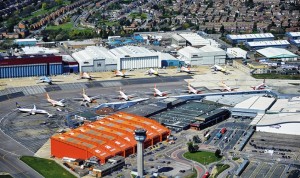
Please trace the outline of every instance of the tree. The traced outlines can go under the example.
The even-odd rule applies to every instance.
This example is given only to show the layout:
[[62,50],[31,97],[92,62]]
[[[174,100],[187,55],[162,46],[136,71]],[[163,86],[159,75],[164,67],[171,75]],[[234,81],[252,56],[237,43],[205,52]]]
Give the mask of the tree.
[[194,151],[194,147],[192,142],[189,142],[187,143],[188,147],[188,151],[191,153],[195,152]]
[[59,5],[63,4],[63,1],[61,0],[55,0],[55,2]]
[[222,35],[222,37],[225,32],[225,28],[223,24],[222,25],[220,28],[220,31]]
[[218,149],[215,151],[215,156],[218,157],[220,157],[221,151],[222,150]]
[[45,3],[42,3],[42,8],[43,10],[47,9],[47,5],[48,7],[47,3],[43,2]]

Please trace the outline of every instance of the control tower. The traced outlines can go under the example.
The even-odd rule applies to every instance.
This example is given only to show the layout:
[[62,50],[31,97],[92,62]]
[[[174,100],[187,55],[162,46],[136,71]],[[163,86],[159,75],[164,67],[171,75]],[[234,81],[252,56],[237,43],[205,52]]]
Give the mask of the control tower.
[[144,150],[143,145],[144,147],[144,142],[147,136],[146,135],[146,130],[142,128],[137,128],[135,131],[135,139],[137,142],[137,166],[138,176],[136,177],[143,178],[144,166]]

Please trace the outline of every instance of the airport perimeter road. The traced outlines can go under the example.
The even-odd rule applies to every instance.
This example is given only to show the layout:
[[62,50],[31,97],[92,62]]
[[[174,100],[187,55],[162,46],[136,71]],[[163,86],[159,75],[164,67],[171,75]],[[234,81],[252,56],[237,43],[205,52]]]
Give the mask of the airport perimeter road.
[[183,154],[187,151],[180,149],[175,151],[171,154],[171,158],[172,158],[177,161],[183,163],[188,164],[195,168],[197,172],[197,177],[200,178],[204,175],[206,168],[200,164],[196,162],[189,160],[183,157]]
[[28,166],[19,159],[19,155],[33,155],[33,153],[26,148],[21,145],[11,138],[6,135],[1,131],[0,132],[0,142],[1,140],[0,149],[0,172],[5,172],[10,173],[13,177],[18,178],[38,178],[42,177],[42,176]]

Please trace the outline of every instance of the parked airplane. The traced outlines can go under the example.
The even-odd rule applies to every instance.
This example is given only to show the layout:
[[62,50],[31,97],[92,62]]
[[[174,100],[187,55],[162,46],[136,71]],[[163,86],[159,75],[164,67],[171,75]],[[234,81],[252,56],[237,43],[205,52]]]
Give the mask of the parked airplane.
[[58,106],[64,107],[65,106],[63,102],[64,102],[64,99],[58,101],[51,99],[48,93],[46,93],[46,97],[48,102],[52,104],[52,106],[55,106],[53,107]]
[[202,91],[194,88],[194,87],[191,86],[189,82],[188,83],[188,87],[187,85],[188,90],[184,90],[183,92],[188,92],[189,94],[193,93],[194,94],[198,94],[202,93]]
[[134,97],[133,95],[127,95],[123,92],[121,88],[120,87],[119,94],[118,98],[121,100],[126,100],[127,101]]
[[29,115],[42,114],[47,114],[49,118],[50,117],[52,117],[54,116],[45,110],[39,109],[36,108],[36,104],[35,106],[34,104],[32,109],[26,108],[21,107],[16,101],[16,104],[18,111],[26,113],[29,113]]
[[219,71],[224,73],[225,74],[229,74],[228,69],[227,71],[226,65],[224,68],[218,65],[215,65],[210,68],[213,69],[215,71]]
[[99,98],[99,95],[91,97],[89,97],[86,93],[85,89],[83,87],[82,94],[82,98],[74,98],[74,100],[80,101],[81,99],[82,102],[86,102],[91,103],[96,102],[96,99]]
[[267,87],[265,82],[265,78],[263,81],[264,82],[256,86],[252,86],[250,87],[254,89],[252,90],[261,90],[266,88],[264,87]]
[[197,71],[192,71],[190,67],[181,66],[183,67],[180,68],[180,72],[185,72],[189,74],[195,74],[193,73]]
[[60,82],[62,81],[53,81],[51,77],[43,76],[41,77],[40,77],[38,82],[36,83],[49,83],[47,84],[52,85],[53,83],[54,82]]
[[81,72],[80,74],[80,78],[78,80],[82,79],[95,80],[95,78],[100,78],[98,77],[92,77],[89,73],[85,72]]
[[224,81],[222,81],[221,86],[221,88],[214,88],[211,90],[222,90],[220,91],[224,92],[227,91],[225,92],[234,91],[236,89],[240,88],[238,87],[231,87],[227,85],[226,85]]
[[127,77],[132,76],[134,75],[129,75],[125,73],[127,72],[116,70],[115,73],[115,77],[129,78]]
[[164,97],[168,95],[168,92],[166,91],[162,92],[156,88],[156,83],[154,86],[154,96],[157,97],[155,96]]
[[150,69],[146,71],[146,75],[151,75],[149,76],[155,75],[156,76],[160,76],[160,74],[165,74],[167,73],[162,73],[157,70],[159,69],[155,70],[152,68],[150,68]]

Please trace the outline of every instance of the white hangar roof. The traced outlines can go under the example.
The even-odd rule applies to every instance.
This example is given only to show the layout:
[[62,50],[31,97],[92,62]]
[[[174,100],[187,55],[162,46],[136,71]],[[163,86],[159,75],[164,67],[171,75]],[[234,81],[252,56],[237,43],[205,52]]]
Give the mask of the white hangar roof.
[[154,56],[158,56],[158,53],[156,52],[151,51],[146,48],[142,47],[134,46],[121,46],[123,47],[119,47],[111,49],[110,52],[114,54],[115,56],[120,57],[137,57]]

